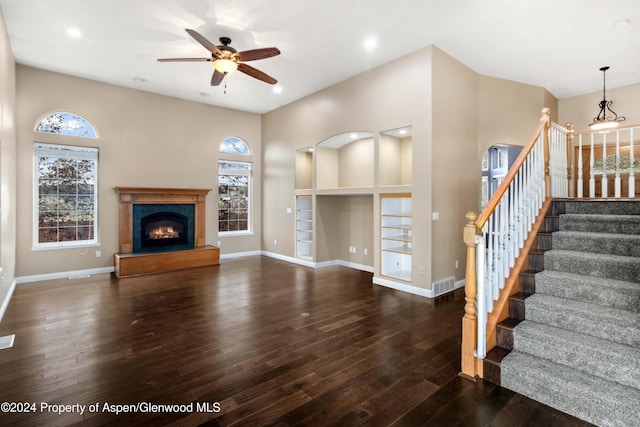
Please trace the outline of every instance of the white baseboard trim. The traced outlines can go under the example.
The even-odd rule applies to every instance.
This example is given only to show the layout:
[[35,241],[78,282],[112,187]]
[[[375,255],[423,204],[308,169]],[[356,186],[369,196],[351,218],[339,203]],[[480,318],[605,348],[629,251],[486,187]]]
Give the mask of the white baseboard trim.
[[261,251],[262,255],[289,262],[313,268],[321,268],[335,266],[342,266],[369,272],[373,273],[373,267],[357,263],[354,263],[343,260],[334,260],[319,262],[315,262],[298,258],[283,255],[266,251]]
[[454,289],[454,290],[457,289],[464,287],[466,283],[466,279],[462,279],[460,280],[455,282]]
[[16,279],[17,284],[27,283],[66,278],[72,279],[90,276],[92,275],[110,273],[114,272],[114,267],[104,267],[100,268],[97,268],[81,270],[61,272],[43,274],[39,275],[24,276],[18,277]]
[[374,270],[373,266],[363,265],[365,264],[354,263],[342,260],[337,260],[337,265],[360,270],[372,273],[374,272]]
[[2,304],[0,307],[0,322],[1,322],[6,311],[8,307],[8,305],[13,294],[17,283],[18,282],[14,279],[11,284]]
[[372,280],[374,284],[380,285],[401,291],[424,297],[430,298],[434,298],[433,290],[429,289],[420,288],[406,283],[402,283],[378,277],[374,276]]
[[220,257],[221,260],[225,260],[238,258],[252,256],[261,255],[262,251],[258,250],[254,251],[251,251],[241,252],[226,254],[221,254]]

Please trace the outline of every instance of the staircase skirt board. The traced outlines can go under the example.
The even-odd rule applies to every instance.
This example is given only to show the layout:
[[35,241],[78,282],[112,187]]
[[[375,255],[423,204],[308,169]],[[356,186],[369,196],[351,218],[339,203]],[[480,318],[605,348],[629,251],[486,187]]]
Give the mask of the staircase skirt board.
[[530,270],[520,273],[520,292],[509,297],[509,318],[497,325],[498,346],[489,352],[483,364],[489,380],[555,408],[600,426],[640,426],[640,200],[581,200],[559,199],[553,202],[540,232],[535,236],[537,249],[530,252]]

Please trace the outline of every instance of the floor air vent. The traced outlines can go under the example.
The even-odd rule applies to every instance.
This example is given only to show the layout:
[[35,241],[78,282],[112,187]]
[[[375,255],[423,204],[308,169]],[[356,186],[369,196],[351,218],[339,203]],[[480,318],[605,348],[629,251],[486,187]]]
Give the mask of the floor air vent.
[[455,277],[447,277],[449,278],[442,279],[432,283],[432,287],[433,291],[435,297],[454,290],[455,286]]
[[14,334],[6,336],[0,337],[0,350],[13,347],[14,340],[15,338],[15,334]]

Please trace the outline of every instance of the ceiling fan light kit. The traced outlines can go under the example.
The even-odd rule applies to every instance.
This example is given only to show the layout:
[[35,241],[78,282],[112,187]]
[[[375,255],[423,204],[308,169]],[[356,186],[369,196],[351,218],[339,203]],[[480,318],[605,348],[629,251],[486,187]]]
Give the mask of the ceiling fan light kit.
[[237,70],[238,66],[237,62],[230,59],[218,59],[213,62],[214,68],[219,72],[225,74],[231,73]]
[[611,67],[606,66],[599,69],[603,72],[603,98],[599,105],[600,110],[598,114],[589,125],[590,129],[595,130],[605,130],[618,127],[621,123],[627,119],[623,116],[618,116],[611,108],[613,101],[606,101],[606,71]]
[[157,59],[161,62],[213,62],[214,70],[211,80],[211,86],[218,86],[227,74],[231,73],[238,70],[250,76],[267,83],[273,85],[277,83],[276,79],[261,71],[245,63],[247,62],[276,56],[281,53],[278,48],[272,47],[255,49],[239,52],[234,48],[230,46],[231,39],[227,37],[220,37],[221,45],[216,46],[203,36],[194,30],[186,29],[187,33],[191,36],[204,47],[211,52],[211,58],[171,58]]

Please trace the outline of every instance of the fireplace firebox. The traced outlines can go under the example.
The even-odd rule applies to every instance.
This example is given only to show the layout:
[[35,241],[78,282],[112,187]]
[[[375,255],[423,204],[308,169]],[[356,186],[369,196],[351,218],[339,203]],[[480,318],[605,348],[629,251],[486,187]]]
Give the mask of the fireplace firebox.
[[171,212],[159,212],[144,216],[141,220],[141,248],[168,246],[173,245],[179,245],[187,243],[187,231],[189,227],[188,217],[179,213]]
[[191,249],[195,247],[194,235],[195,213],[195,206],[191,204],[144,203],[146,204],[134,204],[132,209],[133,243],[133,253],[140,253],[159,252],[173,250]]

